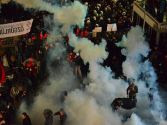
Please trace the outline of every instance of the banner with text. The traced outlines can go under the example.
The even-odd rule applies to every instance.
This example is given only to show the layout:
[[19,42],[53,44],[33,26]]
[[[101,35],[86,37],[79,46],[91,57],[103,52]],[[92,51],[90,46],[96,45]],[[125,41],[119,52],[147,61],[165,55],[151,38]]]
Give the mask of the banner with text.
[[107,32],[116,31],[117,31],[117,24],[115,23],[113,24],[107,24]]
[[25,21],[11,23],[5,24],[1,24],[0,27],[0,38],[4,38],[16,36],[23,35],[29,33],[31,31],[31,27],[32,25],[33,19]]

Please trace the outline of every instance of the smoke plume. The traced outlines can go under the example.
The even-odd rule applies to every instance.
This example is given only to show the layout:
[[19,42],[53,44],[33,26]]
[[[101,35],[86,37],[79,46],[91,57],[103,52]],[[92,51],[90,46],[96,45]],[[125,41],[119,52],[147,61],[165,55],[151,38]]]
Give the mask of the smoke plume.
[[85,38],[78,38],[73,34],[71,34],[70,37],[70,45],[74,47],[75,48],[74,50],[75,52],[79,52],[81,57],[84,61],[85,63],[97,61],[101,61],[107,58],[108,57],[108,53],[105,51],[106,43],[105,41],[101,41],[103,42],[99,45],[96,45],[94,44],[89,40]]
[[[148,55],[148,54],[150,50],[147,42],[145,42],[144,37],[144,33],[143,33],[141,28],[139,27],[135,27],[130,30],[130,31],[125,38],[125,35],[121,43],[120,43],[116,45],[124,47],[123,53],[126,57],[126,59],[122,66],[123,66],[123,72],[126,77],[135,79],[135,83],[137,84],[139,89],[138,98],[137,108],[136,113],[141,117],[146,120],[147,123],[154,124],[151,122],[158,122],[162,120],[163,118],[163,112],[162,112],[164,108],[160,97],[158,92],[156,78],[157,78],[154,70],[149,60],[143,61]],[[150,101],[149,95],[153,96],[154,100]]]
[[[94,45],[92,42],[85,38],[77,38],[72,32],[69,37],[70,45],[74,47],[74,51],[79,53],[85,63],[89,63],[89,69],[90,71],[88,75],[89,83],[84,90],[81,90],[79,81],[73,74],[73,68],[66,60],[66,52],[63,43],[64,41],[61,33],[65,34],[71,32],[73,27],[75,25],[83,26],[84,19],[86,15],[87,8],[79,2],[77,1],[70,5],[61,7],[54,6],[41,0],[14,0],[27,8],[33,8],[41,10],[45,10],[54,14],[54,26],[51,32],[50,38],[48,40],[51,42],[56,42],[56,47],[48,53],[48,63],[49,77],[45,84],[41,89],[32,106],[27,108],[25,103],[23,103],[20,109],[21,112],[25,111],[29,113],[32,119],[34,125],[38,125],[38,124],[42,125],[44,120],[43,113],[43,109],[49,108],[54,111],[56,111],[63,107],[68,115],[67,124],[70,125],[91,125],[95,124],[100,125],[150,125],[161,121],[161,111],[163,107],[158,92],[156,85],[156,75],[149,61],[142,62],[143,57],[147,57],[150,48],[144,39],[142,30],[138,27],[132,29],[128,34],[126,40],[120,43],[120,46],[124,47],[124,55],[126,56],[126,60],[123,64],[123,72],[126,77],[135,79],[135,83],[138,85],[139,89],[137,106],[134,110],[132,116],[126,122],[122,122],[128,111],[125,111],[125,116],[118,112],[113,112],[110,105],[115,98],[122,97],[126,97],[126,89],[129,85],[123,79],[116,79],[113,71],[108,67],[104,67],[100,64],[107,58],[108,54],[106,51],[106,44],[104,40],[100,45]],[[66,90],[69,93],[64,102],[60,102],[61,93]],[[154,97],[153,102],[149,101],[148,95],[149,91]],[[141,73],[145,76],[141,79]],[[146,83],[150,85],[146,88]],[[56,117],[53,118],[57,121]],[[58,27],[62,25],[62,28]],[[150,91],[151,87],[153,91]],[[159,124],[163,125],[164,123]]]
[[18,3],[22,5],[26,8],[32,8],[40,10],[44,10],[49,12],[53,14],[54,14],[54,21],[57,27],[58,26],[62,26],[61,31],[61,32],[65,34],[69,32],[70,31],[70,27],[73,26],[77,25],[81,27],[84,25],[84,21],[87,11],[87,7],[79,2],[77,1],[75,1],[71,4],[66,6],[60,7],[57,5],[52,5],[49,3],[42,0],[14,0]]

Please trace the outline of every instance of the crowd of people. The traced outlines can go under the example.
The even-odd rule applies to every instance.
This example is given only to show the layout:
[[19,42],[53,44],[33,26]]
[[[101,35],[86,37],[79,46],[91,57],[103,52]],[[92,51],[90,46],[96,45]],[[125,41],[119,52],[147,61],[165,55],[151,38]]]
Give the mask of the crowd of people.
[[28,103],[31,103],[35,94],[36,94],[37,88],[40,84],[46,77],[47,74],[45,69],[46,59],[45,57],[48,50],[47,43],[43,42],[47,40],[47,33],[42,30],[43,24],[43,16],[49,13],[42,11],[38,11],[34,12],[34,10],[24,10],[22,6],[17,4],[13,0],[7,4],[2,4],[0,14],[0,23],[3,24],[16,22],[26,20],[33,18],[34,20],[31,32],[25,35],[8,38],[1,38],[0,41],[0,98],[0,109],[2,118],[5,120],[7,125],[11,125],[15,123],[15,117],[18,109],[22,101],[24,100]]
[[[120,40],[122,35],[123,34],[127,33],[131,27],[132,23],[131,20],[132,8],[133,0],[127,0],[129,1],[121,0],[116,1],[112,0],[93,1],[91,0],[83,0],[83,2],[87,7],[88,5],[88,12],[85,21],[85,25],[83,29],[77,29],[76,27],[76,35],[80,36],[81,37],[87,37],[93,41],[93,42],[98,43],[99,39],[103,38],[114,41],[115,42]],[[107,25],[110,24],[116,24],[117,29],[115,31],[111,32],[107,32]],[[98,33],[96,38],[92,38],[93,36],[92,34],[93,30],[97,27],[101,27],[102,29],[100,33]]]
[[[109,51],[109,57],[107,59],[103,64],[111,67],[113,71],[115,71],[118,76],[122,74],[121,64],[125,59],[125,58],[121,53],[120,48],[116,47],[115,43],[121,40],[123,35],[126,35],[127,33],[130,29],[133,24],[132,23],[131,18],[132,14],[133,2],[135,0],[127,0],[129,1],[123,0],[116,0],[118,1],[112,0],[99,0],[95,1],[91,0],[82,0],[83,4],[85,4],[88,8],[88,12],[85,19],[85,24],[83,28],[81,30],[77,25],[74,31],[76,35],[77,36],[83,38],[87,38],[93,42],[95,44],[99,44],[103,38],[107,41],[107,51]],[[113,24],[117,27],[112,31],[107,31],[108,24]],[[94,31],[93,30],[98,27],[102,28],[100,32],[97,32],[95,36],[93,35]],[[113,53],[110,53],[111,49]]]
[[[36,12],[33,10],[27,12],[23,8],[18,11],[15,11],[15,5],[13,1],[12,3],[2,6],[0,22],[3,24],[22,20],[23,19],[35,18],[33,24],[31,33],[26,35],[20,36],[17,39],[13,38],[0,39],[0,42],[9,41],[16,41],[15,45],[9,48],[0,49],[0,77],[1,75],[0,82],[0,125],[13,125],[16,119],[14,117],[21,102],[24,100],[29,104],[34,96],[35,96],[37,89],[41,82],[47,79],[46,61],[46,57],[49,47],[50,47],[46,41],[48,34],[42,30],[44,25],[42,15],[46,15],[50,14],[44,11]],[[102,38],[106,40],[107,44],[107,48],[106,48],[109,53],[109,55],[102,65],[106,66],[110,66],[115,73],[116,77],[120,77],[123,73],[122,72],[122,62],[126,59],[121,53],[121,49],[116,46],[115,43],[121,40],[123,35],[126,35],[133,25],[131,20],[132,12],[132,5],[135,0],[82,0],[82,3],[88,6],[88,12],[85,19],[85,24],[83,28],[75,27],[74,32],[77,37],[83,37],[87,38],[93,42],[93,43],[98,44],[101,42]],[[83,82],[83,78],[88,71],[88,65],[84,64],[82,59],[79,54],[73,52],[73,48],[69,46],[68,35],[63,38],[66,42],[67,52],[67,59],[74,68],[74,73],[82,83]],[[160,51],[158,47],[155,47],[151,52],[149,57],[158,74],[159,79],[162,80],[159,82],[165,82],[166,80],[165,72],[167,71],[167,56]],[[128,99],[136,99],[137,88],[134,84],[130,84],[129,88],[127,90]],[[53,113],[48,109],[44,111],[44,115],[46,120],[44,125],[52,125],[53,122]],[[55,115],[60,117],[60,125],[64,125],[67,117],[65,111],[61,109],[54,114]],[[32,125],[31,120],[27,113],[22,113],[23,119],[23,125]],[[112,31],[107,31],[108,24],[116,24],[116,30]],[[96,36],[93,36],[93,31],[97,26],[102,28],[101,32],[98,32]],[[14,6],[12,12],[13,13],[11,17],[5,15],[5,13],[12,13],[5,10],[11,11],[10,6]],[[119,100],[117,103],[116,108],[122,106],[122,102]],[[14,16],[22,11],[20,18],[19,19]],[[67,96],[67,92],[64,92],[64,97]],[[29,12],[35,13],[31,15]],[[62,7],[64,3],[62,0]]]
[[[21,42],[18,42],[17,45],[9,49],[5,47],[2,51],[0,61],[1,72],[0,85],[1,85],[0,90],[0,110],[5,113],[5,117],[8,114],[13,116],[16,112],[21,102],[24,100],[28,103],[32,102],[32,98],[36,92],[37,90],[37,86],[39,86],[41,81],[42,82],[45,78],[46,77],[45,70],[45,56],[47,49],[42,44],[43,40],[37,39],[39,40],[34,41],[30,38],[26,38],[26,36],[23,37],[25,38],[20,38]],[[6,108],[10,105],[13,108]],[[9,109],[9,112],[15,112],[13,113],[7,113]]]

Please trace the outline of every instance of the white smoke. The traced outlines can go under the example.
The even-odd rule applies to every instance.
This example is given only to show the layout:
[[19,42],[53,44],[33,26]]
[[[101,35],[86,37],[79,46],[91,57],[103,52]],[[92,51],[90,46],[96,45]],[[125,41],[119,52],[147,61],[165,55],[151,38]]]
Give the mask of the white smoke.
[[159,125],[167,125],[167,122],[165,121],[161,121]]
[[127,49],[123,49],[122,54],[126,56],[127,58],[125,62],[123,64],[123,72],[128,78],[132,78],[137,79],[138,76],[140,75],[142,68],[140,63],[142,58],[140,57],[147,57],[148,54],[150,50],[149,47],[148,43],[145,42],[144,33],[143,33],[141,28],[139,27],[135,27],[137,28],[133,28],[128,32],[127,37],[126,39],[125,35],[122,40],[123,41],[117,44],[117,45],[121,47],[125,47]]
[[103,106],[98,105],[95,99],[86,93],[79,90],[75,90],[77,91],[72,92],[69,96],[66,101],[66,108],[65,108],[69,116],[68,122],[70,122],[67,124],[74,125],[94,125],[92,124],[101,125],[110,125],[112,124],[117,125],[121,125],[121,122],[117,114],[114,114],[112,113],[110,108],[106,108]]
[[146,125],[140,121],[142,120],[136,115],[136,114],[132,114],[131,118],[123,125]]
[[[45,2],[42,0],[14,0],[18,3],[22,5],[26,8],[32,8],[36,9],[43,10],[47,11],[53,14],[54,14],[54,21],[57,27],[58,26],[62,26],[61,31],[61,32],[65,34],[69,32],[70,31],[70,27],[73,26],[77,25],[81,27],[84,25],[84,21],[87,11],[87,6],[86,6],[82,4],[78,1],[75,1],[71,4],[66,6],[60,7],[57,5],[52,5],[49,3]],[[60,32],[59,30],[58,32]]]
[[[97,63],[91,63],[90,65],[90,69],[89,78],[91,81],[89,87],[87,88],[87,92],[94,96],[99,103],[103,103],[105,105],[109,105],[112,101],[114,98],[119,97],[125,97],[126,93],[125,88],[127,87],[121,79],[114,79],[114,75],[110,69],[106,67],[106,68]],[[117,88],[119,88],[119,91],[117,91]]]
[[106,43],[104,40],[100,45],[96,45],[89,40],[85,38],[78,38],[73,34],[71,34],[70,37],[70,45],[74,47],[76,49],[73,51],[81,53],[80,54],[80,55],[86,64],[88,61],[89,63],[93,61],[93,62],[96,61],[101,61],[107,58],[108,57],[108,53],[105,51]]
[[127,51],[126,57],[127,55],[130,58],[135,58],[136,60],[140,59],[140,55],[144,55],[142,56],[147,57],[149,50],[150,52],[149,46],[147,42],[145,42],[144,33],[140,27],[138,26],[134,27],[132,27],[132,28],[128,33],[126,38],[124,35],[122,42],[118,43],[120,45],[118,46],[125,47]]
[[[138,100],[136,113],[141,117],[148,123],[153,124],[153,123],[161,121],[163,118],[163,114],[162,110],[164,109],[161,99],[158,92],[156,80],[156,75],[154,70],[151,64],[148,60],[143,62],[143,59],[148,56],[148,54],[150,50],[148,44],[149,43],[146,43],[144,39],[144,35],[141,28],[140,27],[136,27],[131,29],[127,36],[123,38],[122,42],[117,44],[119,46],[125,47],[123,48],[125,49],[121,52],[126,56],[126,59],[122,66],[123,66],[123,71],[124,75],[128,78],[132,78],[136,80],[135,82],[137,85],[139,89],[138,97],[137,98]],[[151,103],[148,96],[150,93],[153,97],[153,101]]]
[[[99,64],[99,60],[102,60],[106,58],[105,46],[99,46],[92,44],[85,42],[81,40],[86,41],[86,39],[79,39],[75,40],[73,35],[70,40],[75,46],[76,51],[80,51],[82,53],[86,53],[90,52],[94,52],[94,54],[86,55],[89,57],[85,57],[81,54],[85,62],[89,62],[90,66],[89,67],[90,72],[88,76],[90,80],[89,86],[88,84],[84,90],[77,89],[77,83],[72,73],[72,70],[66,62],[61,66],[58,66],[57,71],[50,67],[50,76],[49,80],[50,86],[44,86],[43,91],[36,98],[32,108],[29,112],[32,116],[39,116],[42,124],[42,113],[43,109],[48,108],[48,107],[53,110],[57,110],[61,107],[64,107],[68,117],[67,124],[72,125],[86,125],[84,124],[90,125],[94,124],[101,125],[145,125],[138,116],[140,116],[144,122],[152,124],[152,120],[154,122],[160,121],[154,118],[155,115],[151,114],[152,111],[155,113],[161,113],[150,109],[150,103],[147,96],[148,90],[145,86],[145,81],[141,80],[136,82],[139,88],[138,103],[135,112],[127,122],[124,123],[120,120],[123,118],[116,113],[112,112],[110,105],[114,98],[121,97],[126,97],[126,89],[128,85],[121,79],[114,79],[114,73],[110,69]],[[150,83],[150,88],[155,86],[155,80],[156,80],[154,71],[149,62],[148,61],[144,63],[143,62],[141,67],[144,68],[143,73],[149,72],[149,77],[145,80]],[[61,46],[57,46],[51,55],[51,61],[58,57],[62,55],[63,56],[64,51]],[[70,91],[63,106],[59,101],[59,95],[64,90]],[[100,51],[101,50],[98,56],[96,56],[95,50],[100,50],[95,48],[101,47]],[[37,123],[36,118],[32,117],[33,119],[33,123]],[[157,92],[154,90],[156,96],[156,99],[159,99]],[[81,43],[76,43],[77,40],[83,42]],[[88,48],[96,49],[94,50],[89,50]],[[138,78],[137,73],[136,78]],[[135,57],[137,56],[135,53]]]
[[[95,45],[90,41],[86,39],[81,39],[77,38],[74,34],[71,34],[70,39],[70,43],[74,48],[76,52],[79,52],[85,63],[89,62],[89,68],[90,72],[88,75],[90,81],[84,90],[78,89],[79,84],[72,72],[73,69],[70,66],[65,60],[65,50],[62,44],[62,40],[60,33],[68,33],[73,25],[83,25],[83,21],[86,15],[86,7],[80,3],[76,1],[70,6],[65,6],[61,8],[44,2],[41,0],[14,0],[28,8],[37,8],[41,10],[45,10],[50,12],[54,14],[54,22],[56,26],[63,25],[61,29],[57,28],[52,30],[52,36],[54,36],[54,32],[57,33],[56,36],[60,36],[58,39],[53,37],[49,40],[55,42],[55,41],[60,42],[56,46],[54,50],[49,54],[48,65],[50,76],[48,80],[39,93],[39,95],[35,98],[35,102],[29,110],[26,110],[25,104],[22,104],[20,111],[27,111],[31,116],[33,123],[42,125],[43,121],[43,109],[49,108],[56,112],[60,107],[64,107],[68,117],[67,121],[68,125],[91,125],[95,124],[100,125],[144,125],[144,124],[139,117],[144,121],[142,117],[148,118],[152,118],[150,112],[154,110],[156,114],[158,109],[150,110],[148,98],[147,94],[149,91],[145,86],[145,81],[140,80],[135,83],[139,86],[138,104],[135,112],[130,119],[126,122],[122,124],[122,116],[112,111],[110,104],[114,98],[121,97],[126,97],[126,89],[128,85],[121,79],[115,79],[114,74],[109,67],[104,67],[100,64],[103,60],[107,58],[108,54],[105,50],[106,44],[104,41],[99,45]],[[154,92],[156,92],[156,99],[160,100],[156,89],[155,85],[154,72],[150,67],[150,63],[141,64],[141,55],[146,57],[149,51],[148,43],[147,45],[144,41],[144,37],[140,28],[133,28],[128,35],[127,41],[123,45],[127,48],[126,51],[127,60],[123,63],[123,71],[126,76],[138,80],[139,74],[143,72],[149,71],[151,69],[151,73],[149,73],[148,81],[150,81],[150,87],[155,87]],[[64,104],[61,103],[59,99],[60,97],[60,93],[66,89],[69,93]],[[155,103],[159,106],[155,101]]]
[[80,2],[76,1],[70,6],[64,6],[61,8],[56,10],[54,17],[56,21],[63,25],[63,28],[61,29],[63,33],[65,33],[70,30],[70,26],[78,25],[78,26],[82,27],[84,24],[84,20],[86,16],[87,8],[86,6],[81,4]]
[[[59,110],[60,107],[62,107],[62,103],[60,101],[61,93],[64,91],[70,91],[78,87],[79,85],[78,81],[76,79],[73,74],[73,70],[72,69],[65,59],[66,57],[65,53],[65,48],[63,45],[64,41],[61,33],[65,34],[65,33],[69,32],[71,28],[73,25],[77,25],[82,26],[85,18],[87,9],[86,6],[82,5],[80,2],[76,1],[72,4],[61,8],[57,6],[52,6],[51,4],[43,2],[42,0],[14,0],[17,2],[23,5],[24,7],[29,8],[33,8],[41,10],[45,10],[54,14],[54,21],[51,21],[51,19],[48,19],[46,23],[54,22],[53,27],[53,28],[47,40],[49,42],[55,43],[55,48],[51,50],[48,54],[48,60],[49,78],[46,82],[46,85],[43,86],[40,91],[38,96],[34,99],[35,101],[32,106],[27,108],[26,104],[24,103],[22,104],[20,108],[20,112],[27,111],[31,116],[33,124],[43,124],[44,117],[43,116],[43,110],[47,108],[49,108],[55,111]],[[64,28],[59,29],[60,25],[64,26],[62,27]]]

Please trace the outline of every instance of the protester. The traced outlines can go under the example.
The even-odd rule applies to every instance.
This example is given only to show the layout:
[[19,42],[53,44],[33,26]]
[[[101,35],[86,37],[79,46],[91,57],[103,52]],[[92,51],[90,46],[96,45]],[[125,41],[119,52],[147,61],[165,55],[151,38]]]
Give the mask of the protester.
[[68,95],[68,92],[67,91],[63,91],[61,94],[60,101],[63,103],[66,99]]
[[6,116],[6,120],[8,125],[13,125],[15,122],[16,117],[15,119],[15,117],[16,113],[12,103],[10,101],[9,104],[7,106]]
[[83,78],[81,70],[82,60],[79,54],[80,53],[76,53],[76,56],[74,61],[75,65],[75,75],[79,77],[78,78],[82,81]]
[[81,70],[81,66],[83,62],[81,57],[80,57],[79,53],[70,52],[69,54],[68,52],[67,59],[71,64],[74,64],[74,75],[75,73],[76,77],[80,78],[78,79],[82,81],[83,79],[82,71]]
[[30,117],[26,114],[28,113],[23,112],[22,115],[22,125],[32,125]]
[[[9,13],[11,7],[19,8],[19,6],[14,6],[13,1],[6,7],[2,5],[0,22],[2,24],[24,20],[30,19],[30,17],[34,19],[33,26],[31,32],[28,34],[20,36],[18,41],[15,41],[15,38],[10,38],[0,39],[0,43],[7,42],[17,43],[11,47],[2,48],[0,44],[0,51],[4,50],[0,54],[0,87],[8,88],[1,93],[0,94],[0,110],[6,112],[6,118],[1,112],[0,117],[0,121],[4,124],[13,125],[16,118],[11,115],[16,115],[16,112],[20,106],[21,103],[24,99],[26,103],[27,102],[32,103],[33,98],[41,87],[39,87],[43,81],[47,80],[49,74],[46,67],[47,60],[47,56],[51,49],[56,45],[47,41],[48,33],[46,30],[44,17],[49,17],[54,15],[46,11],[29,10],[29,9],[24,10],[22,9],[12,11],[13,15]],[[132,4],[134,0],[80,0],[88,7],[88,11],[84,23],[84,27],[75,26],[74,31],[75,35],[79,38],[87,38],[95,44],[99,44],[103,38],[107,41],[106,49],[109,53],[109,57],[100,65],[109,66],[115,74],[115,77],[119,77],[123,75],[122,70],[122,63],[126,58],[121,54],[121,50],[115,44],[116,42],[121,41],[123,35],[127,35],[127,33],[131,28],[133,26],[131,18],[132,10]],[[64,46],[67,49],[68,59],[70,63],[74,70],[74,74],[82,83],[84,78],[89,72],[88,70],[84,71],[88,66],[84,64],[82,59],[79,53],[73,52],[73,47],[70,46],[70,42],[68,34],[63,34]],[[166,54],[167,56],[167,46],[165,49],[165,45],[161,45],[164,47],[164,51],[160,48],[152,48],[149,58],[155,68],[155,70],[158,74],[158,80],[163,81],[163,83],[166,83],[167,59]],[[165,11],[166,5],[166,0],[160,0],[160,4],[156,4],[156,0],[146,0],[146,9],[153,16],[157,17],[158,21],[162,22]],[[138,92],[138,87],[134,83],[130,83],[127,91],[128,99],[136,99],[136,95]],[[44,109],[45,125],[52,125],[53,123],[53,114],[50,109],[45,111]],[[54,115],[58,115],[60,118],[60,125],[64,125],[67,118],[67,116],[64,110],[60,108],[60,111],[56,112]],[[29,117],[26,113],[23,113],[23,125],[31,125],[31,121]],[[72,0],[59,0],[59,6],[65,6],[74,1]],[[68,95],[68,91],[63,91],[60,100],[63,104]],[[123,103],[120,100],[115,103],[115,110],[119,109]],[[102,31],[97,33],[94,38],[93,33],[94,28],[102,28]],[[112,27],[111,31],[107,31],[108,23],[116,26],[115,30]],[[21,86],[26,89],[20,91],[18,86]],[[152,99],[151,92],[148,95],[151,101]],[[18,17],[20,11],[23,15]],[[44,0],[51,3],[53,2],[50,0]],[[157,7],[157,12],[155,11]]]
[[130,82],[129,87],[128,85],[127,92],[128,98],[132,99],[136,99],[136,95],[138,92],[138,87],[132,82]]
[[53,125],[53,112],[49,109],[45,109],[44,112],[45,121],[44,125]]

